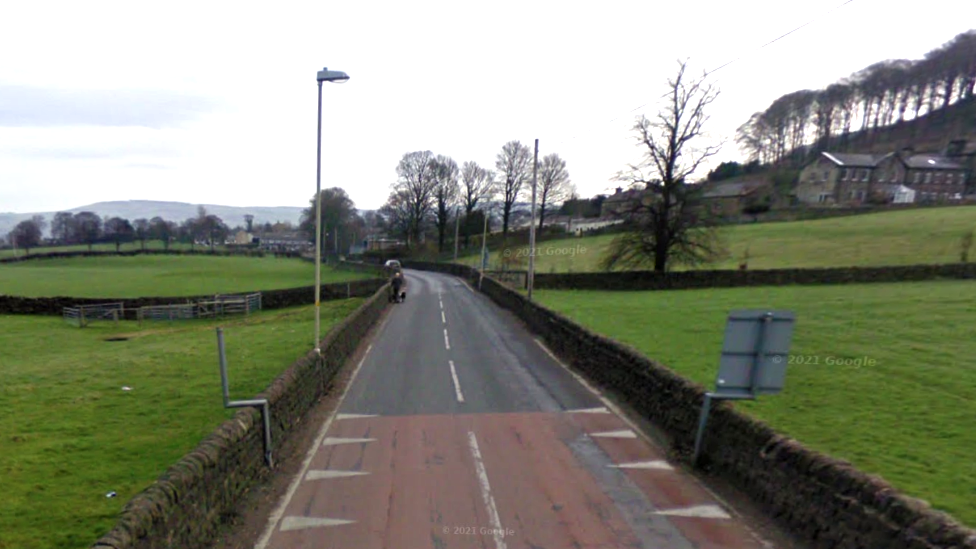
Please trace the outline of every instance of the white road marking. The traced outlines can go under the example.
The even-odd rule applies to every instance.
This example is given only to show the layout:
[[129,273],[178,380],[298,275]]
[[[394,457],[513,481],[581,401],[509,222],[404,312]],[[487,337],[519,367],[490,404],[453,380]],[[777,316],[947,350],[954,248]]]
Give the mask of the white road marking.
[[378,415],[374,414],[348,414],[342,413],[344,414],[338,414],[335,418],[336,420],[355,419],[369,418],[378,417]]
[[460,386],[459,381],[453,361],[449,361],[450,368],[458,402],[463,403],[464,401],[463,395]]
[[358,471],[321,470],[309,470],[305,477],[305,481],[338,478],[342,478],[355,476],[368,475],[368,472]]
[[443,302],[441,301],[439,301],[440,308],[443,310]]
[[654,460],[652,461],[636,462],[610,465],[611,468],[629,469],[644,469],[667,470],[673,470],[673,467],[664,460]]
[[343,444],[366,443],[376,441],[376,438],[346,438],[332,437],[328,437],[320,444],[323,446],[330,446]]
[[478,478],[484,502],[487,509],[497,549],[506,549],[502,528],[494,499],[491,493],[490,486],[485,467],[483,463],[476,437],[474,432],[468,431],[469,443],[475,464]]
[[699,505],[685,508],[681,508],[655,512],[654,514],[668,516],[707,518],[722,519],[729,519],[732,517],[720,507],[716,505]]
[[447,329],[445,327],[444,332],[445,345],[447,350],[450,350],[450,347],[448,333]]
[[307,517],[289,516],[284,519],[281,528],[282,531],[288,531],[319,527],[329,527],[353,523],[356,521],[341,519],[321,518]]
[[614,438],[626,438],[630,439],[637,438],[636,432],[629,430],[618,430],[616,431],[610,431],[606,432],[594,433],[590,434],[591,437]]
[[605,407],[598,407],[594,408],[580,409],[570,410],[566,410],[566,413],[575,413],[598,414],[608,414],[611,412]]
[[[554,361],[571,375],[581,384],[601,400],[612,412],[616,416],[632,427],[635,431],[640,432],[637,426],[624,412],[584,378],[565,364],[540,340],[536,338],[537,345],[545,351]],[[724,501],[722,497],[698,479],[692,476],[687,478],[709,493],[716,501],[725,503],[726,508],[735,513],[734,509]],[[738,523],[744,528],[761,544],[765,547],[772,547],[770,543],[751,528],[743,523]],[[652,447],[659,447],[659,444],[649,438],[642,432],[639,437]]]
[[[323,425],[317,437],[316,442],[308,451],[300,473],[293,480],[285,496],[270,517],[268,525],[263,535],[255,545],[255,549],[266,549],[272,535],[281,520],[287,506],[290,502],[307,471],[313,458],[319,449],[335,417],[334,413]],[[372,343],[367,348],[361,360],[357,365],[350,379],[349,386],[354,382],[360,370],[371,350]],[[348,391],[341,396],[336,411],[340,410]],[[387,321],[387,316],[377,333],[382,333]]]
[[446,324],[446,319],[444,311],[441,311],[442,321],[442,323]]

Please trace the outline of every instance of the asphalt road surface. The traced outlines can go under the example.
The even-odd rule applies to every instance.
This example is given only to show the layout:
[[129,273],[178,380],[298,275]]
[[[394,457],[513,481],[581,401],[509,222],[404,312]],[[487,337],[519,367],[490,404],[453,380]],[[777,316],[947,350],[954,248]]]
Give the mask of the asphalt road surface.
[[271,519],[255,549],[454,549],[668,548],[748,549],[768,547],[691,476],[667,464],[662,449],[651,444],[552,356],[515,318],[453,276],[406,270],[408,299],[394,307],[373,341],[335,415],[323,427],[301,473]]

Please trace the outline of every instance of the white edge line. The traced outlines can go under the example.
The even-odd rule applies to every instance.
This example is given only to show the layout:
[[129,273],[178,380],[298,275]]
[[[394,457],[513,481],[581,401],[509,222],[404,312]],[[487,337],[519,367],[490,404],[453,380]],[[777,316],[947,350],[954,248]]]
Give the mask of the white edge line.
[[[660,445],[645,435],[622,411],[584,378],[572,370],[558,358],[554,354],[541,340],[534,338],[538,346],[542,348],[554,361],[564,369],[586,388],[593,393],[619,418],[632,428],[639,438],[657,449]],[[728,510],[730,514],[741,516],[732,506],[694,475],[687,475],[691,479],[714,498],[723,508]],[[751,528],[746,525],[744,521],[740,521],[740,525],[747,529],[753,537],[764,545],[768,545],[768,542]]]
[[463,403],[464,399],[459,383],[459,381],[453,361],[449,361],[450,368],[451,372],[458,402]]
[[475,434],[470,430],[468,434],[470,447],[475,463],[478,478],[483,498],[493,530],[493,535],[497,549],[506,549],[506,545],[502,535],[502,529],[496,505],[491,492],[488,478],[485,467],[483,463]]
[[[338,402],[334,412],[323,425],[318,434],[315,443],[308,451],[300,473],[294,478],[285,496],[269,518],[269,522],[263,535],[255,545],[255,549],[266,549],[271,537],[282,519],[284,512],[305,476],[312,460],[321,447],[327,432],[341,407],[348,392],[348,388],[351,387],[370,352],[373,345],[369,344],[361,360],[354,371],[345,391]],[[377,333],[381,333],[389,317],[386,318]]]

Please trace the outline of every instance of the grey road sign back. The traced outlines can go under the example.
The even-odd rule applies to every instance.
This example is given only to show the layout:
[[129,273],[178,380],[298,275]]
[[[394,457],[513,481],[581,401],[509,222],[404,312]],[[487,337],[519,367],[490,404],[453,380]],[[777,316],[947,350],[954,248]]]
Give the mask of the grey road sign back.
[[729,314],[718,375],[716,381],[716,396],[743,397],[779,393],[784,386],[795,315],[790,311],[748,310],[735,310]]

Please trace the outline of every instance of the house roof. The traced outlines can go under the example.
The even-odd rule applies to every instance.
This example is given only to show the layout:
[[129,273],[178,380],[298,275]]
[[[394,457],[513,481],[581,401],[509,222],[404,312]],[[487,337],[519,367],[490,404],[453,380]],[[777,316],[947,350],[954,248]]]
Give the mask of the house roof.
[[907,167],[917,169],[932,169],[959,170],[965,169],[960,164],[944,156],[936,154],[917,154],[907,157],[902,157],[902,161]]
[[647,194],[648,190],[646,189],[628,189],[611,195],[605,199],[603,203],[614,203],[618,202],[629,201],[637,197]]
[[822,155],[834,163],[840,166],[849,167],[872,168],[877,166],[880,161],[891,154],[881,155],[840,153],[822,152]]
[[762,182],[747,182],[721,183],[717,183],[708,185],[703,189],[702,198],[727,198],[744,196],[751,193],[764,184]]
[[904,185],[900,184],[883,184],[876,187],[880,190],[884,192],[897,193],[911,193],[916,192],[912,189]]

